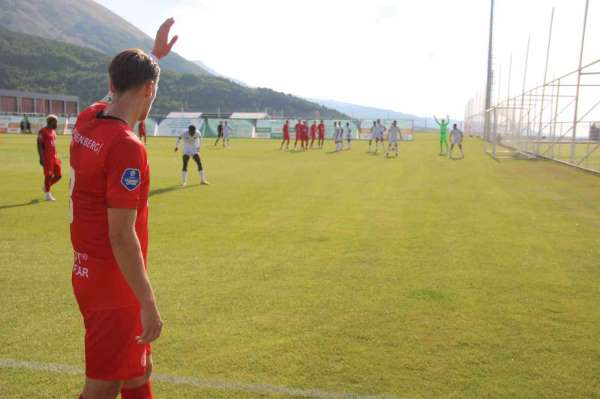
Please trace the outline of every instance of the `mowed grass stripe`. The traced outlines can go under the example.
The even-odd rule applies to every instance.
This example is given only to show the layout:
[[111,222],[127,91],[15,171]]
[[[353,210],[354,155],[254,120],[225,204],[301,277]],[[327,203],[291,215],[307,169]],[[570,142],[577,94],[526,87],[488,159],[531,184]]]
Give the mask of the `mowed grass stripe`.
[[[547,161],[492,161],[481,150],[480,141],[467,139],[465,161],[452,161],[437,155],[439,147],[434,135],[417,135],[414,143],[402,143],[399,160],[366,154],[367,143],[355,143],[353,151],[329,155],[330,148],[305,154],[280,152],[275,141],[234,140],[229,151],[206,146],[202,152],[211,186],[179,188],[180,157],[173,152],[174,139],[150,138],[149,149],[152,171],[150,271],[166,326],[164,335],[155,345],[157,372],[169,375],[198,375],[231,381],[260,381],[267,384],[339,392],[417,397],[593,397],[599,390],[597,375],[600,370],[598,287],[600,179]],[[5,310],[0,316],[0,358],[27,359],[49,363],[82,364],[82,324],[70,289],[70,249],[67,220],[66,181],[57,187],[55,204],[29,202],[41,197],[41,171],[36,162],[34,137],[0,136],[0,172],[4,194],[0,198],[0,298]],[[48,387],[42,396],[21,382],[31,374],[0,371],[0,388],[35,397],[64,397],[62,388]],[[186,390],[158,385],[162,397],[176,397]],[[57,376],[55,380],[77,391],[79,382]],[[61,137],[59,142],[64,166],[67,140]],[[210,397],[237,397],[235,393],[211,392]]]

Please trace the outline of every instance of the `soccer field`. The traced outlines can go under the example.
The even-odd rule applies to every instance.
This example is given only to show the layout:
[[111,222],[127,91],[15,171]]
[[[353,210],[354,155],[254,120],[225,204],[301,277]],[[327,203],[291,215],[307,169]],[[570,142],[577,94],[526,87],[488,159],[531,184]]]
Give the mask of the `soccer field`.
[[[317,399],[422,398],[600,398],[600,178],[547,161],[494,161],[484,154],[479,140],[466,139],[466,160],[456,162],[440,156],[436,136],[417,133],[415,142],[401,143],[400,159],[366,154],[367,143],[355,142],[352,152],[330,153],[333,145],[307,153],[280,152],[276,141],[234,140],[228,151],[205,143],[202,154],[211,186],[179,187],[180,154],[173,154],[174,139],[148,138],[151,169],[149,270],[165,325],[163,336],[154,344],[155,392],[157,398],[313,398]],[[70,286],[72,258],[67,218],[67,179],[55,186],[56,203],[41,202],[42,171],[37,162],[34,136],[1,136],[0,150],[0,398],[76,398],[83,383],[83,325]],[[68,137],[58,137],[64,175],[68,175]]]

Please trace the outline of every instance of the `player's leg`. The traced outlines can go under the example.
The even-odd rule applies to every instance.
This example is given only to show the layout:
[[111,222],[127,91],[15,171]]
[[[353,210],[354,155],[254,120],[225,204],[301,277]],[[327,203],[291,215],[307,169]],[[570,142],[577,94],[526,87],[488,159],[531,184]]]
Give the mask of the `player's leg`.
[[464,153],[462,143],[459,143],[458,146],[460,150],[462,158],[464,158]]
[[200,184],[204,185],[208,185],[209,184],[206,179],[205,174],[201,160],[199,154],[194,154],[193,158],[197,165],[198,171],[200,178]]
[[369,147],[368,151],[369,153],[371,152],[371,148],[373,139],[372,137],[369,141]]
[[121,390],[121,399],[152,399],[153,397],[151,381],[152,367],[152,355],[148,353],[146,371],[144,376],[124,381]]
[[448,152],[448,157],[451,158],[452,158],[452,154],[454,149],[455,144],[453,143],[451,143],[450,146],[450,148]]
[[352,145],[351,141],[352,142],[351,138],[348,138],[347,140],[348,146],[348,150],[351,150],[351,143]]
[[184,154],[182,158],[183,164],[181,178],[181,183],[184,187],[187,183],[187,177],[188,173],[187,169],[190,156],[186,154]]
[[122,385],[122,381],[108,381],[98,380],[86,378],[84,388],[82,393],[79,399],[115,399],[119,394],[121,390]]
[[52,178],[51,185],[53,185],[57,183],[61,179],[62,175],[61,163],[60,160],[56,160],[53,166],[53,170],[52,172],[53,176]]

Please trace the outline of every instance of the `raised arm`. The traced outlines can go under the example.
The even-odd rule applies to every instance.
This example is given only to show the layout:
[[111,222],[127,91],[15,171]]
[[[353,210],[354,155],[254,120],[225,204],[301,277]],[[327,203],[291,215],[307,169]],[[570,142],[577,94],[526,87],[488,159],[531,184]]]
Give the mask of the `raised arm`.
[[153,48],[152,53],[156,58],[160,60],[166,56],[171,52],[172,48],[177,41],[179,36],[175,35],[170,41],[169,37],[170,30],[176,21],[172,18],[170,18],[165,20],[156,33],[155,40]]
[[440,125],[440,123],[436,116],[435,115],[433,116],[435,123],[436,121],[436,124]]

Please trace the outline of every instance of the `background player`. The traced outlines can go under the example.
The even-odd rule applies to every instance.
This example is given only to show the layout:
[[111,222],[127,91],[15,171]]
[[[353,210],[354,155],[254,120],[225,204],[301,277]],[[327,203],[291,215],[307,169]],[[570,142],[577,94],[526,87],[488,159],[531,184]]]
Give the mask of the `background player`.
[[345,136],[347,143],[347,149],[350,150],[351,150],[352,137],[352,130],[349,122],[347,122],[343,134]]
[[230,137],[232,130],[233,129],[229,126],[227,121],[224,122],[223,131],[223,145],[224,149],[225,147],[229,148],[230,146]]
[[309,148],[308,149],[309,141],[309,131],[308,120],[307,122],[306,120],[302,122],[302,147],[303,151],[307,151]]
[[136,123],[146,119],[156,96],[160,71],[157,60],[169,54],[178,37],[167,40],[174,20],[169,18],[158,30],[153,50],[156,61],[139,49],[124,50],[111,61],[109,68],[110,103],[97,103],[80,113],[73,134],[70,151],[71,173],[70,185],[71,197],[71,237],[74,253],[74,263],[72,277],[73,290],[84,319],[86,378],[81,399],[116,398],[120,391],[123,399],[153,399],[150,378],[152,361],[149,344],[160,336],[163,325],[147,272],[149,170],[146,149],[132,131]]
[[321,120],[318,126],[318,146],[321,150],[322,149],[324,145],[325,135],[325,127],[324,122],[325,121]]
[[196,162],[200,179],[200,184],[205,185],[209,184],[206,180],[202,163],[199,155],[199,151],[201,147],[201,136],[194,125],[190,125],[187,132],[184,133],[178,137],[175,148],[175,152],[177,152],[179,147],[180,141],[184,141],[184,147],[182,159],[183,163],[181,178],[181,184],[185,187],[187,184],[187,179],[188,173],[187,168],[190,157]]
[[395,156],[398,157],[399,153],[399,149],[400,131],[397,126],[397,122],[394,120],[392,125],[388,131],[388,146],[386,152],[386,157],[389,157],[389,153],[394,150]]
[[289,150],[290,137],[289,126],[289,120],[286,120],[285,124],[284,124],[282,129],[283,133],[283,139],[280,148],[281,151],[283,148],[284,144],[286,144],[286,150]]
[[379,142],[381,142],[382,150],[383,152],[384,148],[384,136],[387,129],[386,128],[381,122],[380,120],[377,120],[376,131],[376,138],[375,136],[376,147],[375,152],[377,155],[379,146]]
[[[220,121],[217,128],[217,138],[214,144],[214,146],[216,146],[221,138],[222,140],[223,138],[223,121]],[[224,140],[223,141],[224,143]]]
[[440,122],[434,114],[434,119],[436,123],[439,126],[440,130],[440,155],[446,155],[448,152],[448,142],[447,135],[448,127],[450,119],[448,115],[446,120],[442,119]]
[[457,124],[453,124],[453,128],[450,134],[451,147],[450,148],[448,156],[453,159],[452,157],[452,153],[455,146],[456,144],[459,148],[461,153],[461,159],[464,159],[464,153],[462,145],[463,140],[464,136],[463,132],[459,129],[458,128]]
[[378,129],[376,121],[373,121],[373,124],[370,130],[369,148],[368,153],[372,152],[371,151],[372,146],[372,142],[375,140],[376,141]]
[[46,121],[47,122],[46,127],[42,128],[38,133],[37,144],[40,165],[43,167],[44,179],[44,185],[43,189],[46,202],[47,201],[55,201],[55,199],[51,193],[51,187],[58,182],[61,178],[62,173],[61,168],[61,163],[56,150],[56,131],[58,123],[58,118],[54,115],[48,115]]
[[295,126],[295,138],[294,151],[296,151],[298,142],[300,142],[302,146],[302,125],[301,120],[298,120],[296,125]]
[[146,136],[146,128],[145,121],[140,121],[138,127],[138,131],[140,140],[144,140],[143,141],[145,145],[147,143]]
[[310,135],[311,139],[310,146],[311,150],[314,146],[314,142],[316,141],[317,135],[317,129],[318,129],[317,125],[317,121],[315,120],[311,126],[310,129]]
[[342,122],[334,122],[334,129],[335,133],[334,140],[335,140],[336,152],[339,152],[343,150],[343,129],[341,123]]

